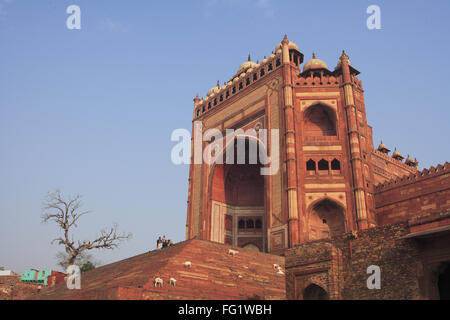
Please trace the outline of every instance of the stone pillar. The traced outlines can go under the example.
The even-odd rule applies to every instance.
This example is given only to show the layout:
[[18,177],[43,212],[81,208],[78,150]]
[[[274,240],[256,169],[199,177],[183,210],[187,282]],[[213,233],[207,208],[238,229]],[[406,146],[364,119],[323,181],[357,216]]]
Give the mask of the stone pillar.
[[[192,125],[191,144],[191,155],[189,171],[188,190],[187,210],[186,231],[186,240],[190,239],[194,236],[193,232],[194,232],[192,224],[192,217],[193,213],[192,206],[193,182],[194,160],[194,121]],[[198,93],[194,99],[194,108],[193,119],[197,118],[196,117],[196,110],[198,105],[200,101]]]
[[286,35],[282,42],[283,68],[283,81],[284,105],[285,127],[286,157],[287,181],[288,213],[289,245],[291,247],[299,242],[298,208],[297,172],[296,167],[296,143],[294,121],[293,88],[292,89],[291,71],[288,42]]
[[348,134],[350,149],[350,157],[353,180],[353,188],[355,201],[356,215],[359,230],[360,229],[368,229],[368,224],[366,202],[366,196],[364,187],[363,172],[363,166],[361,157],[360,136],[357,123],[357,113],[353,95],[353,85],[351,80],[348,56],[343,51],[341,58],[340,57],[343,77],[343,86],[345,101],[345,106],[348,129]]

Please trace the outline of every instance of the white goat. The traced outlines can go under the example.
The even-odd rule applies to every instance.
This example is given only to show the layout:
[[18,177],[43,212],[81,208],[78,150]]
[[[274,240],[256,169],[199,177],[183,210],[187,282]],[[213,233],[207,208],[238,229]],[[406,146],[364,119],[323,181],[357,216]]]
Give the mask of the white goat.
[[192,267],[191,266],[191,262],[189,261],[187,261],[183,263],[184,266],[188,268]]
[[177,280],[174,278],[170,278],[169,281],[169,285],[171,285],[175,287],[176,285]]
[[234,256],[239,253],[239,251],[231,249],[229,249],[228,252],[228,254]]
[[154,282],[154,286],[157,287],[157,286],[162,287],[163,287],[163,279],[159,278],[161,277],[156,277],[158,278],[155,278]]

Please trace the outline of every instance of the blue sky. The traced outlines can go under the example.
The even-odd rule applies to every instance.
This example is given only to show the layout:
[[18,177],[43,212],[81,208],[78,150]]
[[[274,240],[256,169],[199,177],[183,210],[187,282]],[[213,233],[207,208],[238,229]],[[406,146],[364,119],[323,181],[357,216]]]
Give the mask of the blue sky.
[[[171,132],[177,128],[191,128],[193,98],[197,92],[202,96],[218,81],[228,81],[250,52],[254,61],[270,54],[286,32],[309,60],[313,51],[333,69],[343,48],[347,51],[353,65],[361,71],[369,125],[373,126],[375,146],[382,139],[386,145],[418,159],[422,168],[449,161],[449,103],[444,97],[450,90],[448,77],[450,50],[449,1],[388,1],[210,0],[176,1],[0,0],[0,265],[20,273],[29,268],[55,268],[58,246],[49,244],[57,235],[57,226],[40,224],[42,202],[47,192],[59,188],[66,194],[83,193],[85,208],[94,211],[82,219],[76,235],[81,238],[92,238],[103,227],[118,223],[121,230],[134,233],[134,238],[115,251],[91,252],[104,264],[153,249],[156,237],[163,234],[176,241],[184,240],[187,191],[188,166],[175,166],[170,162]],[[366,29],[366,7],[375,3],[381,7],[382,30]],[[73,4],[79,5],[82,12],[82,30],[68,30],[66,8]]]

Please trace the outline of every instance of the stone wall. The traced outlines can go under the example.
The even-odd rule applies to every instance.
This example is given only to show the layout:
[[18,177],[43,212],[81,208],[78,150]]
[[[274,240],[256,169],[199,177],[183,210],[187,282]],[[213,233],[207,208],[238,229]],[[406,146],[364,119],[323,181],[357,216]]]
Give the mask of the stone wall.
[[[352,248],[350,262],[346,271],[344,289],[341,296],[345,299],[420,299],[419,284],[418,279],[421,268],[421,264],[420,257],[417,245],[413,239],[400,239],[410,232],[406,224],[398,224],[388,226],[369,229],[359,233],[358,239],[348,239],[346,244],[352,243]],[[381,269],[381,289],[375,289],[369,290],[367,287],[367,279],[371,275],[367,274],[367,268],[371,265],[378,265]]]
[[371,162],[373,166],[374,172],[374,186],[384,182],[401,177],[414,173],[418,172],[416,169],[407,165],[401,161],[393,158],[377,150],[373,150],[371,154]]
[[327,291],[331,299],[339,299],[342,285],[340,277],[343,273],[342,266],[342,252],[333,245],[332,241],[328,240],[321,240],[308,243],[287,251],[286,254],[286,290],[288,299],[305,299],[303,293],[306,288],[311,285],[315,285],[319,286]]
[[[39,286],[43,290],[45,290],[46,286],[33,283],[28,283],[20,282],[21,275],[14,275],[10,276],[0,276],[0,300],[22,300],[29,296],[38,292]],[[11,285],[14,286],[11,293]]]
[[[417,299],[421,298],[419,287],[419,278],[421,270],[420,252],[414,239],[400,239],[410,232],[406,223],[373,228],[362,231],[357,234],[348,234],[331,239],[310,242],[289,250],[285,253],[287,274],[286,281],[287,299],[301,299],[305,288],[312,284],[318,285],[328,292],[330,299]],[[367,289],[367,279],[371,275],[367,273],[367,268],[372,265],[381,267],[381,289]]]
[[445,162],[444,166],[440,165],[435,168],[425,169],[422,172],[387,182],[376,187],[375,194],[375,205],[379,224],[384,225],[396,223],[407,220],[414,217],[432,213],[445,211],[450,209],[450,164]]

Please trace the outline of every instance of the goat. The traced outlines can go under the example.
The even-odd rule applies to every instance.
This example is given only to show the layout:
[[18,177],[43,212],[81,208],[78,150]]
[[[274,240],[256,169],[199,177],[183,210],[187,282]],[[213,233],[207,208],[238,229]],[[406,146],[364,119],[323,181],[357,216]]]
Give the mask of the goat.
[[191,266],[191,262],[189,261],[187,261],[183,263],[184,266],[188,268],[192,267]]
[[174,278],[170,278],[169,281],[169,285],[173,285],[175,288],[177,280]]
[[229,249],[228,252],[228,254],[234,256],[239,253],[239,251],[231,249]]
[[162,287],[163,287],[163,279],[159,278],[161,277],[156,277],[158,278],[155,278],[154,282],[154,286],[157,287],[157,286]]

